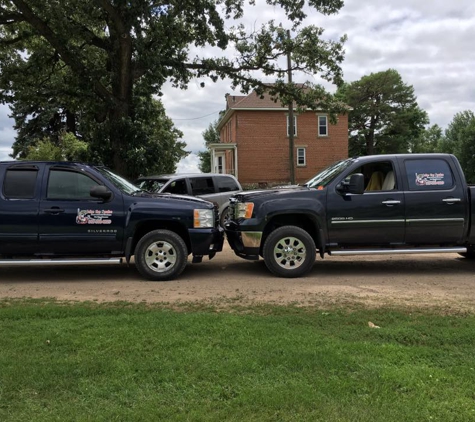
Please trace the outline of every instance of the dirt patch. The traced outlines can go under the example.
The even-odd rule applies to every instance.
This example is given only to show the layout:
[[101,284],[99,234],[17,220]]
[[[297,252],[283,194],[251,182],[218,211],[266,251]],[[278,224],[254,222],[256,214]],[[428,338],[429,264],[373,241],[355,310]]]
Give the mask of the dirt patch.
[[63,300],[107,302],[113,301],[148,302],[162,302],[170,305],[201,302],[219,306],[259,304],[263,303],[326,307],[337,305],[343,306],[353,304],[375,307],[382,306],[433,307],[456,312],[466,312],[475,313],[475,262],[460,257],[456,254],[331,257],[319,258],[311,272],[305,277],[297,279],[283,279],[272,276],[263,262],[246,261],[235,256],[226,245],[225,250],[212,260],[197,264],[189,264],[180,278],[170,282],[144,282],[133,267],[119,266],[7,267],[0,268],[0,298],[18,298],[22,297],[41,298],[48,297]]

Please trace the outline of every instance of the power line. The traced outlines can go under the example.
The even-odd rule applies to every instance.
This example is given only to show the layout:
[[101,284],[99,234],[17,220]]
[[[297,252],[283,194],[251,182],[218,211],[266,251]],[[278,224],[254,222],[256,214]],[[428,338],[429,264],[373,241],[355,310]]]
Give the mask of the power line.
[[192,118],[187,118],[183,119],[179,118],[172,118],[172,120],[177,120],[181,121],[188,120],[196,120],[204,118],[220,112],[220,110],[213,112],[209,114],[203,116]]

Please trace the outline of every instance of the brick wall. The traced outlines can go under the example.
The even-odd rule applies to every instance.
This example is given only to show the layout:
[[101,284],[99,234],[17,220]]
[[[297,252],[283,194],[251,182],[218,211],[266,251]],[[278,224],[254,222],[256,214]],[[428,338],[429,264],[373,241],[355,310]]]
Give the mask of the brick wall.
[[[254,111],[236,110],[230,120],[231,125],[225,124],[220,133],[222,142],[236,142],[238,153],[238,178],[242,184],[263,182],[270,183],[290,181],[289,156],[289,141],[287,135],[287,113],[281,110],[275,111]],[[325,114],[311,111],[297,115],[297,134],[294,139],[294,151],[295,173],[297,182],[303,182],[309,179],[319,171],[335,161],[348,157],[348,120],[346,115],[340,115],[336,125],[328,124],[328,136],[324,137],[317,136],[317,116]],[[302,167],[296,165],[298,147],[304,147],[306,151],[306,166]]]

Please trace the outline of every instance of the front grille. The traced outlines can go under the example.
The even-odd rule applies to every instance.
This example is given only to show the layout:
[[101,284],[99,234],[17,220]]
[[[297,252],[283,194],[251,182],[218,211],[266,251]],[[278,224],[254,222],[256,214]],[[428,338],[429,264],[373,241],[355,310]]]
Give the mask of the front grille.
[[238,200],[235,198],[230,198],[230,202],[229,207],[230,210],[229,215],[230,219],[235,220],[237,220],[237,216]]
[[219,226],[220,221],[219,216],[219,209],[217,204],[215,202],[213,210],[214,214],[214,226],[215,228]]

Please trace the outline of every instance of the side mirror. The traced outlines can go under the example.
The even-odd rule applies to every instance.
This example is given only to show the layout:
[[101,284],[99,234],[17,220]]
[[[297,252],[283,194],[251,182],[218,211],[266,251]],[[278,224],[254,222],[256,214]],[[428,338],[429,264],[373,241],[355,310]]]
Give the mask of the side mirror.
[[364,175],[360,173],[356,173],[356,174],[351,175],[348,188],[348,192],[354,194],[363,194],[364,192]]
[[97,185],[97,186],[92,187],[90,191],[90,196],[92,197],[101,199],[105,201],[109,200],[112,196],[112,191],[108,190],[106,186],[101,185]]
[[360,194],[364,194],[364,175],[360,173],[355,173],[350,176],[350,180],[348,182],[344,181],[338,184],[336,188],[339,192],[343,193]]

